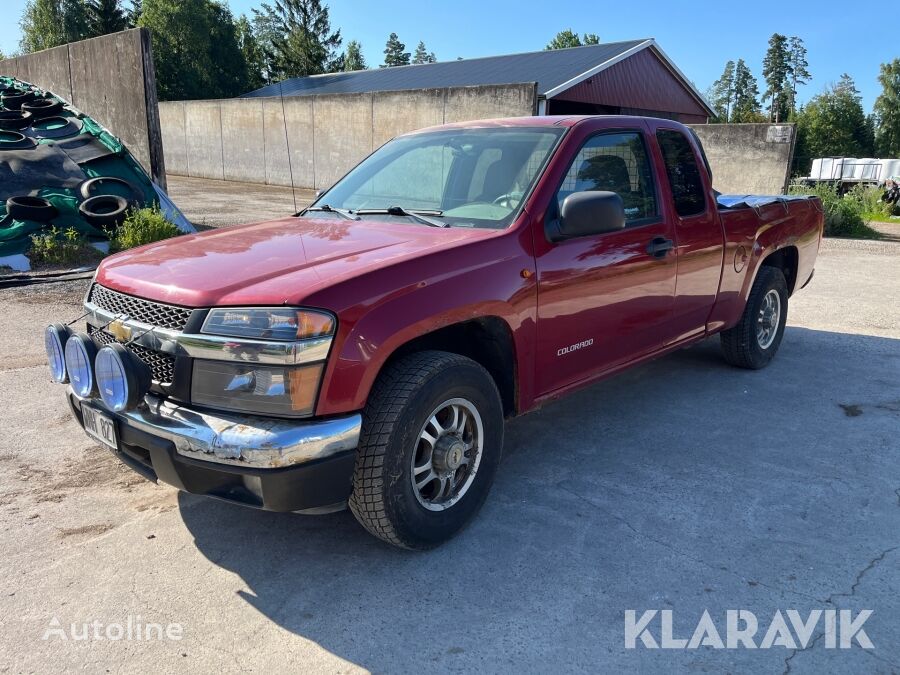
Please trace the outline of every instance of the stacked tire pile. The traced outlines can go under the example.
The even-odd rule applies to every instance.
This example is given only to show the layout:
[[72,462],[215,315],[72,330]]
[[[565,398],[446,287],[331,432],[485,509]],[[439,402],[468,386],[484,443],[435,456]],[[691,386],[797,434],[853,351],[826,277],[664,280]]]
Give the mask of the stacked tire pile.
[[75,230],[100,249],[125,218],[130,209],[159,205],[160,196],[149,177],[120,141],[91,118],[82,114],[51,93],[13,78],[0,77],[0,205],[0,241],[0,263],[10,256],[27,255],[32,235],[54,226],[60,231]]

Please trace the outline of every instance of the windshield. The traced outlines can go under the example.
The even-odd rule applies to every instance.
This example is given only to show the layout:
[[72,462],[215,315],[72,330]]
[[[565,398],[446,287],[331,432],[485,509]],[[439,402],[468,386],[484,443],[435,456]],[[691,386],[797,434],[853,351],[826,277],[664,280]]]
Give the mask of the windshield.
[[398,138],[381,147],[324,194],[309,209],[315,211],[323,211],[331,217],[338,217],[337,209],[364,218],[379,212],[383,215],[402,217],[421,225],[425,220],[412,217],[417,213],[446,226],[499,228],[509,225],[565,129],[548,127],[454,129],[430,132]]

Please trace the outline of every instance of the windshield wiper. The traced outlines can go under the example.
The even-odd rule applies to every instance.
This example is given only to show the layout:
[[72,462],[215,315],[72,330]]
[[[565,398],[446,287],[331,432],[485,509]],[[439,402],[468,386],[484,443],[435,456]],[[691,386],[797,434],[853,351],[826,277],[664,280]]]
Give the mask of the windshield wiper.
[[399,206],[391,206],[383,209],[361,209],[356,212],[360,215],[376,215],[385,214],[389,215],[410,217],[424,224],[434,227],[438,227],[442,228],[449,227],[449,223],[443,222],[428,216],[439,216],[444,212],[437,210],[409,210]]
[[334,213],[348,220],[357,221],[361,219],[351,211],[344,209],[331,206],[327,204],[322,204],[324,205],[308,207],[304,212],[323,212]]

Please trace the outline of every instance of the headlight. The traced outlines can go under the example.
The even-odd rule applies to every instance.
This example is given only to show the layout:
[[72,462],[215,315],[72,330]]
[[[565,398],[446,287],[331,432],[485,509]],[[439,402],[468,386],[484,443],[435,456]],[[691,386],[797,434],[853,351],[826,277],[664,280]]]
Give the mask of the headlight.
[[110,410],[117,412],[136,407],[150,388],[152,375],[147,365],[121,344],[111,344],[100,349],[95,360],[95,367],[97,386],[101,398]]
[[93,366],[97,351],[93,340],[85,333],[76,333],[67,340],[65,346],[65,364],[73,391],[81,399],[92,397],[97,393],[93,370]]
[[65,361],[65,345],[72,333],[68,327],[62,324],[55,323],[46,327],[44,335],[44,342],[48,360],[52,381],[59,383],[64,383],[68,382],[68,378]]
[[300,417],[312,415],[323,368],[323,363],[300,366],[268,366],[217,361],[194,360],[191,399],[193,403],[228,410],[287,417]]
[[319,311],[282,307],[280,308],[232,308],[214,309],[209,312],[201,330],[202,333],[234,337],[265,339],[279,341],[293,341],[327,336],[334,333],[335,321],[332,315]]

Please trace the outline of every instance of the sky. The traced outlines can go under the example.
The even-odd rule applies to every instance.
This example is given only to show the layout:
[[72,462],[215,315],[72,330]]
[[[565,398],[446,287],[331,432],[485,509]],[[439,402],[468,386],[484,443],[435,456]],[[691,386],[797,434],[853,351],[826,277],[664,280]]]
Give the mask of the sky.
[[[531,0],[381,0],[324,0],[330,7],[332,27],[340,28],[344,43],[354,39],[361,42],[369,67],[382,63],[386,37],[395,31],[411,53],[420,39],[441,60],[541,50],[559,30],[596,33],[605,42],[652,37],[702,92],[721,75],[726,60],[743,58],[759,80],[768,38],[775,32],[802,37],[807,47],[812,81],[798,92],[801,103],[847,72],[852,76],[862,94],[864,107],[869,112],[880,89],[877,79],[880,64],[900,57],[900,34],[895,14],[878,11],[877,5],[867,5],[873,11],[858,11],[844,1],[756,0],[742,7],[734,3],[696,1],[689,3],[661,2],[581,2],[561,4]],[[0,0],[0,50],[7,53],[16,49],[19,37],[18,20],[26,0]],[[235,16],[259,6],[261,0],[227,0]]]

